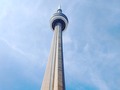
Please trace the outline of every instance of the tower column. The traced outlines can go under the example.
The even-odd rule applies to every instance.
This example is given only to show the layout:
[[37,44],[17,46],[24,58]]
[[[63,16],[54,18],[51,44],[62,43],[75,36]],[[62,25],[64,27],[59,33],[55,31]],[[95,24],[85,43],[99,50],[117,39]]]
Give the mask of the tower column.
[[57,25],[55,27],[55,31],[57,35],[57,41],[56,54],[56,63],[55,68],[55,72],[54,76],[55,74],[54,79],[54,90],[65,90],[65,85],[64,74],[64,70],[63,57],[63,52],[62,48],[63,50],[62,45],[62,28],[61,23],[57,23]]

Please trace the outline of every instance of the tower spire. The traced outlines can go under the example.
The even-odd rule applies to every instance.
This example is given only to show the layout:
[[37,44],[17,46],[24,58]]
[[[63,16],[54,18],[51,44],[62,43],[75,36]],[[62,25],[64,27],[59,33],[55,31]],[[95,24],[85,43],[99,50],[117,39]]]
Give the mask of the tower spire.
[[62,13],[61,5],[59,5],[58,8],[57,12],[60,13]]
[[61,9],[61,3],[58,7],[58,9]]

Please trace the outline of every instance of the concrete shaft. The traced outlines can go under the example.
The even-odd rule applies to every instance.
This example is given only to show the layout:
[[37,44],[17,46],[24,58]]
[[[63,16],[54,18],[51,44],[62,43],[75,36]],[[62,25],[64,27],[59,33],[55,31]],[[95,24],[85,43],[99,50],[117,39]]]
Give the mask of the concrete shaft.
[[62,28],[61,23],[57,23],[55,27],[53,39],[51,47],[50,54],[48,60],[47,66],[44,77],[41,90],[65,90],[65,86],[64,73],[64,68],[63,59],[63,55],[62,40]]

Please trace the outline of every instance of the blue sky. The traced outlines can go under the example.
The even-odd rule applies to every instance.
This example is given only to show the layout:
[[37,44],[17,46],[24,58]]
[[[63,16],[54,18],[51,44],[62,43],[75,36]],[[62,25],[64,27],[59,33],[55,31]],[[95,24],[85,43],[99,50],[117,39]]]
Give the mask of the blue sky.
[[63,1],[53,0],[0,0],[0,90],[40,90],[41,85],[46,65],[52,39],[53,33],[50,27],[49,19],[56,10],[60,2],[62,3],[62,7],[63,11],[67,16],[69,20],[69,24],[67,30],[63,32],[64,52],[65,74],[66,84],[66,90],[120,90],[120,30],[120,0],[70,0],[72,1],[66,0]]

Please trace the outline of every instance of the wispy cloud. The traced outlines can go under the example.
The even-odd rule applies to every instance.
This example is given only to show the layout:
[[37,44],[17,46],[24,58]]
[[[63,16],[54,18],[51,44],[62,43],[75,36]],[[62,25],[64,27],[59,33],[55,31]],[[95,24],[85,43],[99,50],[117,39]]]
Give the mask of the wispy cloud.
[[13,52],[16,52],[26,57],[30,57],[31,56],[32,57],[34,55],[26,52],[25,52],[19,48],[15,47],[17,46],[10,43],[10,42],[5,39],[1,38],[0,37],[0,41],[2,41],[6,44],[9,46],[7,47],[9,47],[13,50],[15,51]]
[[90,78],[92,83],[97,87],[98,87],[99,90],[110,90],[110,89],[105,81],[101,78],[100,77],[97,73],[96,75],[95,72],[91,72],[90,74],[91,78]]

